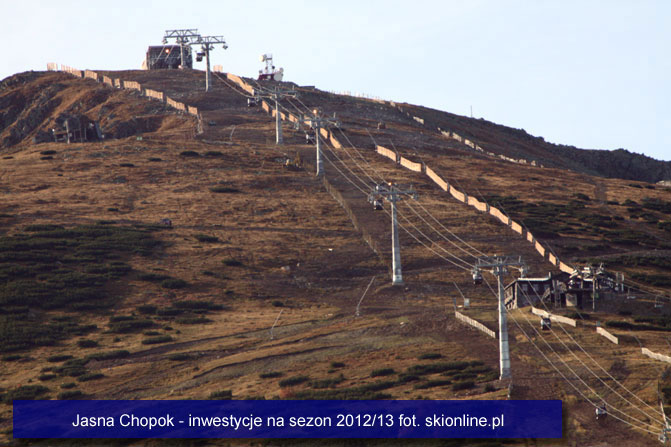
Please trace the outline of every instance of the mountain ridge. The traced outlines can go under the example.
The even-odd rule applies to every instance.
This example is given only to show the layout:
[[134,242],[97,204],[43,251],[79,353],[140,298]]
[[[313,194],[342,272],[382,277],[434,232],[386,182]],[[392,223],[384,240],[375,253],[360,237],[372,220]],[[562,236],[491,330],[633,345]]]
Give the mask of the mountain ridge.
[[635,153],[622,148],[610,150],[578,148],[574,146],[548,142],[541,136],[535,136],[528,133],[523,129],[519,129],[489,121],[483,118],[472,118],[430,108],[403,103],[394,103],[407,112],[423,120],[426,127],[434,127],[441,130],[453,131],[472,140],[484,149],[510,158],[534,161],[548,167],[564,168],[601,177],[643,181],[653,183],[671,179],[671,161],[658,160],[644,154]]
[[[623,149],[606,150],[578,148],[574,146],[547,142],[542,136],[534,136],[521,129],[514,128],[479,118],[472,118],[422,106],[390,101],[379,101],[423,119],[423,127],[454,131],[470,139],[487,151],[504,157],[533,161],[543,166],[570,169],[574,171],[607,178],[617,178],[655,183],[671,179],[671,161],[664,161]],[[21,85],[38,82],[45,73],[32,71],[15,74],[0,81],[0,136],[0,147],[8,148],[24,142],[30,135],[31,143],[49,141],[47,125],[55,123],[55,117],[49,116],[62,100],[57,98],[62,86],[57,82],[50,86],[45,86],[39,97],[17,97],[17,90]],[[107,134],[115,138],[127,136],[133,133],[137,124],[115,123]],[[92,98],[93,104],[107,101],[112,92],[101,89],[100,95],[105,97],[84,98],[85,105]],[[21,103],[27,106],[37,100],[41,107],[26,111],[21,107]],[[145,108],[144,112],[134,111],[139,114],[156,112]],[[328,93],[314,89],[322,94]]]

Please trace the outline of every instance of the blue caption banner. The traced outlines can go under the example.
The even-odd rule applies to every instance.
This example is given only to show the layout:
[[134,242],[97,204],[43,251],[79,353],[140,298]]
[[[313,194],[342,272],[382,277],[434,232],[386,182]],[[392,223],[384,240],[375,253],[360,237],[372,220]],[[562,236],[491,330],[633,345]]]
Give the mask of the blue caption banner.
[[15,400],[13,414],[13,437],[18,438],[562,438],[562,404],[561,400],[503,401],[403,401],[399,400],[359,401],[254,400],[248,401],[168,401],[94,400],[54,401]]

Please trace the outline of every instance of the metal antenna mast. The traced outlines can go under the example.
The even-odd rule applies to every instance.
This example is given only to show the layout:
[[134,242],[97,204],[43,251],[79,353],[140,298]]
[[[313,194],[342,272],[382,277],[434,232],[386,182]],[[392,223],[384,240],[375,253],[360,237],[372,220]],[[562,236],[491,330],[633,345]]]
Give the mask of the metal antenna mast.
[[[211,50],[213,50],[215,44],[222,44],[222,49],[226,49],[229,47],[222,36],[199,36],[198,40],[194,44],[200,44],[206,58],[206,83],[205,92],[210,91],[211,80],[210,59],[209,55]],[[202,57],[202,53],[197,56]]]
[[499,339],[500,363],[500,380],[511,378],[511,369],[508,338],[507,323],[507,317],[505,305],[504,286],[503,279],[504,275],[508,273],[507,267],[513,267],[521,269],[527,269],[526,264],[522,261],[521,257],[515,257],[507,256],[501,257],[495,256],[493,257],[484,257],[478,258],[477,263],[473,269],[473,276],[476,283],[482,280],[481,270],[486,269],[491,269],[490,272],[497,277],[498,289]]
[[185,64],[185,59],[184,48],[192,43],[196,41],[201,37],[197,29],[176,29],[174,30],[166,30],[163,39],[163,43],[164,45],[168,43],[168,39],[174,38],[176,42],[180,47],[180,63],[184,68]]
[[400,201],[403,195],[408,195],[414,199],[418,198],[416,192],[411,188],[403,190],[398,188],[394,183],[387,184],[378,184],[369,195],[369,202],[374,203],[379,196],[385,197],[391,204],[392,236],[392,285],[403,285],[400,251],[400,247],[398,231],[398,222],[397,217],[396,202]]
[[273,90],[265,90],[264,88],[264,93],[257,96],[268,98],[274,100],[275,104],[276,124],[276,144],[278,145],[283,144],[283,140],[281,120],[281,114],[279,104],[279,100],[285,97],[290,97],[294,98],[297,97],[297,92],[294,90],[282,90],[279,86],[275,86]]
[[316,152],[316,176],[322,176],[324,172],[323,167],[323,160],[321,151],[320,134],[321,128],[327,128],[328,125],[333,125],[337,127],[341,125],[340,121],[333,119],[326,118],[321,116],[321,110],[316,109],[313,116],[309,118],[303,118],[303,121],[309,121],[314,128],[315,132]]

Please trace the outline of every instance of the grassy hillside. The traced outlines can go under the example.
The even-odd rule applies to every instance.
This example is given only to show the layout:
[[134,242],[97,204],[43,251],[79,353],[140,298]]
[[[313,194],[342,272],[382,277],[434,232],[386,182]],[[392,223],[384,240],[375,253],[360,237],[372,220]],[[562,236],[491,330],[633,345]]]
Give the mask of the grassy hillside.
[[[373,152],[374,142],[395,147],[404,156],[425,162],[465,191],[501,205],[568,260],[597,259],[639,275],[638,280],[666,292],[671,288],[658,279],[668,272],[669,190],[629,180],[607,179],[560,169],[517,165],[478,154],[409,118],[391,104],[327,94],[311,88],[299,88],[301,102],[308,108],[319,107],[343,121],[344,140],[356,144],[360,155],[347,148],[327,152],[326,175],[332,194],[314,174],[315,146],[306,145],[303,131],[285,126],[285,146],[274,145],[274,121],[219,78],[212,92],[202,93],[202,72],[108,72],[110,76],[132,79],[201,109],[204,132],[194,137],[195,121],[149,99],[57,73],[22,74],[4,81],[0,96],[4,147],[0,161],[0,328],[2,364],[0,376],[0,425],[4,443],[25,444],[11,439],[11,400],[19,398],[232,399],[506,399],[509,384],[498,381],[498,343],[455,320],[456,309],[496,329],[496,301],[486,286],[474,286],[464,262],[474,262],[467,252],[522,255],[535,276],[557,271],[530,244],[492,218],[451,199],[422,176],[400,168]],[[607,425],[594,425],[593,408],[536,352],[539,345],[556,361],[543,339],[601,395],[608,395],[619,409],[632,410],[583,367],[591,359],[573,344],[577,340],[601,366],[654,407],[662,368],[640,354],[639,344],[614,345],[594,333],[596,320],[651,325],[634,329],[639,340],[654,350],[663,351],[668,310],[646,302],[581,316],[581,325],[569,333],[536,334],[537,318],[522,310],[512,311],[509,323],[515,399],[563,399],[566,415],[564,444],[656,445],[657,439],[611,419]],[[400,202],[401,222],[410,231],[401,233],[404,286],[390,286],[390,217],[368,204],[367,194],[379,177],[415,187],[419,200]],[[155,125],[136,125],[131,133],[102,141],[70,144],[32,141],[63,113],[80,113],[101,121],[106,135],[118,123],[143,123],[141,116],[151,112]],[[373,275],[374,281],[355,318],[356,306]],[[632,328],[615,324],[612,331],[627,338]],[[286,169],[285,160],[303,161],[298,169]],[[55,104],[52,109],[38,107],[37,100]],[[471,302],[468,310],[455,284]],[[45,116],[28,118],[40,108]],[[173,227],[159,225],[167,217]]]

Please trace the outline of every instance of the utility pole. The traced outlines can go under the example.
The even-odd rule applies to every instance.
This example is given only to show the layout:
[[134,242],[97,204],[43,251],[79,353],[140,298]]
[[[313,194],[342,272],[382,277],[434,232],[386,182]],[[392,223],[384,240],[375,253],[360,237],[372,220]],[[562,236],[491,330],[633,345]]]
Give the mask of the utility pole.
[[276,126],[276,144],[279,145],[283,144],[283,140],[281,120],[281,114],[279,106],[279,100],[285,97],[291,97],[295,98],[297,96],[297,92],[294,90],[282,90],[279,86],[275,86],[273,90],[265,90],[264,88],[264,93],[259,95],[259,97],[265,97],[274,100],[275,104]]
[[186,67],[185,54],[185,48],[192,43],[196,41],[201,37],[197,29],[176,29],[174,30],[166,30],[163,39],[163,43],[164,45],[168,43],[168,39],[174,38],[176,42],[180,47],[180,63],[182,67]]
[[369,195],[369,202],[373,203],[379,195],[386,198],[391,204],[392,238],[392,285],[403,285],[401,262],[396,203],[401,200],[402,195],[407,195],[414,199],[417,199],[417,194],[412,188],[403,190],[398,188],[394,183],[376,185],[372,192]]
[[211,82],[211,78],[210,59],[209,55],[211,50],[213,50],[215,44],[222,44],[222,49],[227,49],[228,45],[222,36],[199,36],[197,41],[193,42],[196,44],[200,44],[203,52],[197,54],[198,58],[197,60],[201,60],[203,55],[206,57],[206,85],[205,90],[206,92],[210,91]]
[[322,176],[324,172],[323,167],[323,162],[321,150],[320,133],[321,128],[327,128],[328,125],[334,125],[339,128],[340,124],[340,121],[323,117],[320,110],[315,110],[315,114],[311,118],[306,118],[305,121],[309,121],[315,131],[316,153],[316,176]]
[[508,273],[507,267],[513,267],[522,269],[527,267],[520,257],[513,257],[507,256],[501,257],[495,256],[493,257],[483,257],[479,258],[473,270],[474,276],[479,275],[481,270],[486,269],[491,269],[490,272],[497,277],[498,289],[499,339],[500,363],[500,380],[511,378],[511,369],[508,338],[507,323],[507,315],[505,305],[504,283],[503,280],[504,275]]

